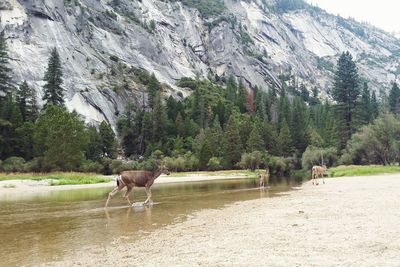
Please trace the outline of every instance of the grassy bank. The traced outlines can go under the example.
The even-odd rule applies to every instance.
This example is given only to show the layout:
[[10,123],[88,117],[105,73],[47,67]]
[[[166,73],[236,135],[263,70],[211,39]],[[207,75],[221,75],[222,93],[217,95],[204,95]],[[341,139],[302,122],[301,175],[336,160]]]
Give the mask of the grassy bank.
[[57,172],[55,173],[16,173],[10,174],[0,173],[0,181],[13,180],[30,180],[41,181],[45,180],[49,181],[49,185],[62,185],[85,184],[91,184],[109,182],[110,178],[98,174],[90,173],[66,172]]
[[361,176],[370,175],[385,174],[400,173],[400,166],[384,166],[378,165],[358,166],[352,165],[350,166],[340,166],[332,168],[331,167],[328,171],[329,177],[333,177],[354,176]]

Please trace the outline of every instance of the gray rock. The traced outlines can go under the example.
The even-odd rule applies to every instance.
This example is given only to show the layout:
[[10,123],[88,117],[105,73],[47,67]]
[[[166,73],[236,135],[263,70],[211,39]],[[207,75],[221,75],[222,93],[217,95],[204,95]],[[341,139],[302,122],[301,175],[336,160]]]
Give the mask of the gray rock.
[[[18,83],[25,80],[37,90],[38,96],[42,96],[43,77],[51,47],[58,47],[63,63],[66,105],[71,110],[76,110],[89,123],[97,124],[106,119],[115,128],[117,114],[121,113],[129,100],[139,107],[146,98],[143,88],[131,81],[130,86],[117,93],[113,91],[113,81],[109,74],[114,62],[110,57],[117,57],[121,63],[153,72],[159,80],[176,90],[175,81],[183,77],[206,77],[210,75],[227,76],[231,74],[246,81],[248,87],[257,86],[267,90],[273,86],[280,88],[279,75],[290,71],[310,87],[317,86],[324,92],[332,86],[332,67],[336,62],[339,53],[348,49],[357,60],[361,75],[370,80],[370,87],[377,89],[395,78],[400,69],[397,55],[400,50],[399,39],[370,25],[357,23],[351,20],[341,20],[320,10],[301,10],[278,14],[271,7],[274,1],[225,1],[226,11],[218,18],[203,19],[197,10],[187,7],[176,1],[143,0],[139,1],[123,0],[102,1],[94,0],[0,0],[0,28],[5,30],[12,59],[11,66],[14,71],[14,81]],[[155,22],[155,30],[150,29],[151,20]],[[217,21],[212,27],[205,24]]]

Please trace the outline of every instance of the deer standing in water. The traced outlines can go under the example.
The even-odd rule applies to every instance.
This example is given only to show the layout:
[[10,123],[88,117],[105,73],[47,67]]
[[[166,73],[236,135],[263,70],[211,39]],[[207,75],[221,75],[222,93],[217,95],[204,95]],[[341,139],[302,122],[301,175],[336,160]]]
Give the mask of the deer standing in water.
[[313,166],[312,169],[312,185],[313,183],[313,186],[315,181],[315,185],[319,185],[318,180],[316,179],[321,178],[323,179],[323,184],[325,184],[324,175],[327,169],[326,165],[321,165],[323,166]]
[[163,173],[168,175],[170,174],[165,164],[161,164],[156,171],[134,170],[127,171],[123,171],[117,178],[117,185],[109,194],[106,203],[105,208],[107,208],[109,200],[125,187],[127,187],[127,191],[124,195],[124,197],[128,202],[131,207],[132,204],[129,199],[129,194],[133,189],[135,187],[144,187],[147,195],[147,198],[143,204],[144,205],[148,203],[151,199],[152,194],[150,189],[156,179]]
[[269,182],[269,168],[265,169],[267,170],[261,170],[259,174],[259,186],[260,188],[264,188]]

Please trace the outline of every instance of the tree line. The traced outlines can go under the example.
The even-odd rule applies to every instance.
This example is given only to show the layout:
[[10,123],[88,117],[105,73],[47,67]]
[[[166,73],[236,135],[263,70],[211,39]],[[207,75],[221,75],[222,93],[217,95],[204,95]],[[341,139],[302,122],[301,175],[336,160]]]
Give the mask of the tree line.
[[[313,164],[327,163],[331,165],[339,163],[380,163],[387,164],[397,160],[397,118],[387,113],[400,113],[400,90],[394,81],[389,96],[378,100],[374,90],[370,90],[367,82],[361,82],[356,65],[350,53],[346,52],[339,57],[334,80],[334,85],[330,95],[332,101],[321,101],[316,86],[310,90],[303,84],[297,84],[295,75],[290,74],[280,76],[281,88],[246,88],[244,80],[233,76],[225,77],[216,76],[206,80],[183,78],[177,82],[177,86],[193,91],[188,97],[164,97],[163,86],[154,75],[144,71],[140,72],[140,80],[147,88],[148,104],[139,106],[129,103],[118,119],[117,127],[118,139],[108,122],[104,121],[97,127],[85,124],[76,112],[69,112],[64,105],[64,97],[62,63],[56,49],[51,50],[47,68],[44,72],[43,107],[39,107],[35,91],[25,81],[15,88],[10,78],[9,57],[3,32],[0,36],[0,130],[0,164],[3,171],[33,171],[74,170],[110,173],[125,169],[154,168],[156,159],[163,158],[172,170],[178,171],[244,168],[252,169],[268,167],[275,175],[288,175],[293,169],[308,168]],[[360,149],[360,136],[363,131],[375,136],[375,147],[370,146]],[[385,142],[389,155],[383,160],[369,150],[377,151],[379,142]],[[379,131],[388,127],[392,130],[390,137]],[[123,156],[127,160],[116,160],[118,155]],[[384,125],[383,129],[375,125]]]

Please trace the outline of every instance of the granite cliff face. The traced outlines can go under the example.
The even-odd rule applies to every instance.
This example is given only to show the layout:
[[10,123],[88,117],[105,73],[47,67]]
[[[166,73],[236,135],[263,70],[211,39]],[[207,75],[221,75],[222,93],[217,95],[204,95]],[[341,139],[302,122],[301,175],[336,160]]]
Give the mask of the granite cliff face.
[[282,10],[274,0],[253,1],[225,0],[217,11],[209,13],[193,5],[193,1],[153,0],[0,0],[0,29],[5,29],[16,83],[25,80],[37,90],[39,99],[42,95],[43,77],[51,47],[57,47],[63,61],[65,94],[67,107],[78,112],[89,122],[96,123],[106,120],[115,126],[117,114],[121,113],[129,99],[138,105],[146,102],[145,88],[128,74],[127,68],[144,69],[155,74],[158,79],[165,84],[166,93],[175,95],[179,91],[187,95],[185,89],[175,87],[175,81],[183,77],[220,77],[232,74],[246,81],[248,87],[259,86],[266,90],[273,86],[280,88],[278,76],[290,72],[296,75],[298,82],[304,82],[310,86],[318,86],[323,93],[331,87],[333,69],[339,53],[348,49],[357,60],[361,76],[370,81],[370,86],[376,89],[396,78],[399,71],[400,41],[393,36],[372,26],[330,15],[319,8],[303,5]]

